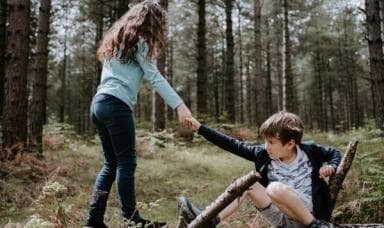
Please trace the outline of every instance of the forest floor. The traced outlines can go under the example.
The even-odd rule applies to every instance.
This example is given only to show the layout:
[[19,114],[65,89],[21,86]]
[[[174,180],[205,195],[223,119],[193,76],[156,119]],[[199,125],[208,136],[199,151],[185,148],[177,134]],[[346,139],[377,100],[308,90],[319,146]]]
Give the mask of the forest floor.
[[[85,140],[78,137],[65,125],[51,125],[46,128],[44,139],[44,160],[39,160],[25,155],[19,157],[11,163],[0,163],[0,227],[51,227],[53,223],[59,227],[80,227],[84,224],[93,184],[102,162],[101,147],[97,139]],[[175,138],[175,134],[171,132],[150,133],[142,129],[137,130],[138,165],[136,174],[137,200],[141,213],[145,218],[168,222],[173,228],[177,218],[177,197],[183,195],[188,197],[199,206],[205,206],[215,199],[235,178],[246,174],[255,167],[252,163],[227,153],[207,142],[196,134],[192,142],[181,138]],[[380,137],[377,130],[366,128],[341,134],[308,133],[304,138],[320,144],[335,147],[344,152],[349,141],[358,140],[359,144],[356,157],[350,172],[345,181],[344,189],[339,195],[337,206],[333,215],[334,221],[344,223],[371,223],[384,221],[384,138]],[[244,206],[225,223],[220,227],[267,227],[262,219],[250,202],[246,202]],[[124,227],[114,186],[109,199],[105,222],[111,227]],[[245,135],[248,143],[252,144],[262,142],[254,138],[254,134],[248,129],[238,127],[234,130],[226,132],[236,136]]]

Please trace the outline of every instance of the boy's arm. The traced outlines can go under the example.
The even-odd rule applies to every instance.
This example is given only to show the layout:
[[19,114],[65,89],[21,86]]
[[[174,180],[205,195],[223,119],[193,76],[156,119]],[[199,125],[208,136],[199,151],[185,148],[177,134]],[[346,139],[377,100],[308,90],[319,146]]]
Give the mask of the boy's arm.
[[241,157],[251,161],[255,161],[257,160],[257,156],[260,151],[264,150],[264,146],[250,146],[237,140],[210,128],[206,126],[202,125],[198,128],[198,134],[202,135],[203,137],[217,146],[223,149]]
[[320,146],[320,150],[322,155],[325,160],[324,162],[326,162],[336,170],[339,164],[340,164],[341,158],[341,153],[337,150],[333,148]]

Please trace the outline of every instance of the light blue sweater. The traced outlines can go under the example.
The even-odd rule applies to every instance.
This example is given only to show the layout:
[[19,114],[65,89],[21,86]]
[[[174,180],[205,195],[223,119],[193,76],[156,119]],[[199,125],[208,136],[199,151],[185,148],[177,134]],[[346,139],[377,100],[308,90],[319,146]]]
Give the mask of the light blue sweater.
[[154,61],[151,62],[147,60],[148,47],[144,39],[140,38],[137,44],[137,50],[135,56],[135,60],[125,63],[121,63],[118,59],[114,57],[109,60],[104,62],[103,67],[100,84],[96,94],[109,94],[123,101],[133,110],[134,107],[137,101],[137,95],[141,86],[143,79],[147,80],[151,84],[152,88],[156,90],[168,105],[173,109],[180,105],[183,101],[173,89],[159,71]]

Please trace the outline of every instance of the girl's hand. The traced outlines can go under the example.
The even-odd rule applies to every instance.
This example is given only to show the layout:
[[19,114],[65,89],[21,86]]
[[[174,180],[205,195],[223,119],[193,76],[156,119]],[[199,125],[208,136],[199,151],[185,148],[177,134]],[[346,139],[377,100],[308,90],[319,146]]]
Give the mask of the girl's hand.
[[335,173],[335,169],[330,165],[326,165],[322,167],[321,167],[319,172],[320,176],[320,178],[324,178],[323,179],[326,177],[333,175]]
[[188,107],[183,103],[181,104],[177,107],[177,112],[179,120],[179,122],[185,125],[184,122],[185,119],[191,117],[192,117],[192,115]]
[[201,123],[194,118],[192,117],[190,117],[185,119],[183,124],[191,130],[196,131],[198,131],[201,125]]

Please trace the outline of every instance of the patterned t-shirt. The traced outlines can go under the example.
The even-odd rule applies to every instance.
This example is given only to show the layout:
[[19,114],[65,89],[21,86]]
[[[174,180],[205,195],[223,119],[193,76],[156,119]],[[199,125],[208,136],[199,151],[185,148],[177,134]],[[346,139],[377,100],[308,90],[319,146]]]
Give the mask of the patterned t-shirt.
[[311,212],[313,211],[312,196],[312,187],[311,189],[312,182],[311,178],[312,170],[312,165],[309,160],[306,154],[296,145],[297,155],[294,161],[288,164],[284,163],[279,160],[272,160],[268,167],[268,177],[270,182],[278,181],[279,182],[287,185],[294,189],[298,193],[299,197],[303,200],[304,204]]

